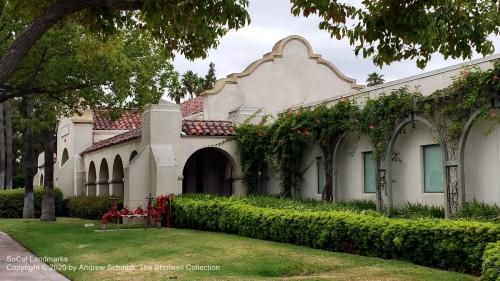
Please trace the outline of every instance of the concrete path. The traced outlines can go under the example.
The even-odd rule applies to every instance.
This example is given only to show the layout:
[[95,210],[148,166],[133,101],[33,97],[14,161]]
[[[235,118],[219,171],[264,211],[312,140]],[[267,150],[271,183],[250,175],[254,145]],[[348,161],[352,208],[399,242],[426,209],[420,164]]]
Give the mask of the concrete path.
[[37,257],[34,255],[5,233],[0,232],[0,281],[20,280],[25,281],[37,280],[38,281],[68,281],[68,279],[42,262],[34,260]]

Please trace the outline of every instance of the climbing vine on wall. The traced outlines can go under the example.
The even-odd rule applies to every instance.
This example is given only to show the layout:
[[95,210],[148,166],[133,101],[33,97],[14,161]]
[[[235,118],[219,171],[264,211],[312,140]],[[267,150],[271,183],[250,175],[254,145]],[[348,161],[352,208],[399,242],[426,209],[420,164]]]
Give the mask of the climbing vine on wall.
[[462,134],[465,124],[474,113],[478,111],[477,120],[492,120],[499,121],[499,117],[492,109],[492,99],[499,95],[500,89],[500,62],[496,62],[491,69],[484,71],[478,68],[466,68],[462,70],[459,76],[455,77],[452,84],[446,88],[435,91],[432,95],[423,98],[419,100],[417,109],[422,116],[430,120],[435,124],[447,141],[456,141]]
[[369,137],[374,147],[374,156],[377,161],[381,161],[385,160],[385,155],[390,138],[394,130],[399,123],[415,111],[415,99],[419,97],[419,94],[408,90],[408,88],[400,88],[388,94],[382,94],[375,99],[368,99],[364,107],[361,112],[361,116],[359,126],[359,131]]
[[[255,192],[258,188],[261,171],[268,165],[274,168],[280,175],[282,195],[291,196],[294,190],[298,190],[302,182],[303,153],[308,145],[317,144],[321,146],[326,163],[332,162],[335,146],[344,132],[358,132],[368,136],[374,147],[374,155],[380,168],[380,163],[384,161],[390,139],[395,129],[401,121],[415,113],[427,118],[439,128],[449,138],[458,138],[462,133],[466,122],[474,112],[480,112],[477,119],[492,119],[500,121],[499,117],[491,109],[491,98],[500,96],[500,63],[496,62],[491,70],[483,71],[476,69],[466,69],[449,87],[436,91],[432,95],[424,97],[406,88],[397,89],[387,94],[382,94],[375,98],[368,99],[361,109],[348,99],[340,100],[331,105],[324,104],[311,108],[303,108],[279,114],[271,124],[267,124],[265,119],[258,124],[244,123],[237,128],[235,138],[238,143],[243,172],[251,192]],[[327,178],[326,191],[330,192],[332,169],[331,165],[325,165],[325,174]],[[331,200],[332,194],[324,195],[324,200]],[[378,181],[384,177],[379,175]]]
[[288,112],[279,114],[276,120],[269,128],[270,132],[269,134],[270,138],[269,148],[267,151],[267,159],[271,166],[277,170],[280,176],[281,190],[282,195],[288,197],[292,196],[292,192],[296,191],[300,188],[303,178],[303,170],[301,172],[302,156],[307,144],[312,142],[313,138],[311,130],[310,117],[311,111],[308,109],[300,109],[295,111],[289,110]]
[[327,164],[333,163],[333,150],[336,143],[344,132],[354,128],[359,119],[357,107],[349,100],[345,99],[336,103],[332,106],[321,105],[316,107],[292,110],[279,114],[272,124],[268,125],[263,122],[256,124],[245,123],[236,128],[236,140],[238,144],[243,172],[251,193],[255,192],[258,187],[262,169],[268,164],[279,172],[282,196],[291,196],[293,191],[299,190],[301,185],[304,165],[302,157],[305,148],[310,144],[317,143],[321,146],[325,160],[325,174],[327,178],[325,192],[325,200],[332,200],[332,166]]
[[269,148],[269,127],[264,120],[258,124],[253,124],[246,122],[236,128],[236,136],[235,138],[238,143],[238,149],[240,156],[240,160],[243,174],[248,185],[249,193],[257,193],[261,174],[267,165],[265,160],[267,151]]

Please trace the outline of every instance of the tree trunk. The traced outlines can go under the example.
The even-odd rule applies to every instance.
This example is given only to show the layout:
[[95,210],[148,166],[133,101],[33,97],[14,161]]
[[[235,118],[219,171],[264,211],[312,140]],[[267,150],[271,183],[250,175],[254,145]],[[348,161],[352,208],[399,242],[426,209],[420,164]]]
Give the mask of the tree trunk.
[[[27,122],[25,133],[26,147],[26,152],[24,166],[25,164],[25,194],[24,199],[23,218],[35,218],[34,205],[33,180],[34,174],[34,134],[33,127],[31,122]],[[33,116],[33,100],[29,97],[25,99],[25,119],[30,120]]]
[[180,97],[175,97],[175,100],[176,104],[180,104]]
[[6,149],[5,148],[5,136],[4,131],[5,133],[4,118],[4,103],[0,103],[0,189],[5,189],[5,153]]
[[334,153],[336,141],[333,141],[332,143],[325,145],[321,145],[322,152],[324,161],[323,162],[324,167],[325,171],[325,186],[323,190],[322,196],[322,200],[330,202],[338,198],[334,198],[333,185],[333,165]]
[[[105,2],[102,0],[59,0],[45,9],[16,39],[5,52],[0,62],[0,84],[6,81],[10,75],[15,69],[25,55],[31,48],[44,34],[47,30],[62,20],[67,16],[77,12],[88,8],[97,6]],[[0,102],[6,101],[6,97],[0,95]]]
[[54,187],[53,182],[54,160],[54,133],[51,127],[43,130],[44,142],[44,188],[42,204],[42,210],[40,219],[43,221],[56,221],[55,208],[55,204],[53,192]]
[[12,181],[13,171],[13,158],[12,135],[12,116],[11,101],[9,100],[4,102],[4,106],[5,136],[5,144],[6,142],[5,149],[6,149],[5,154],[6,163],[5,164],[5,185],[6,189],[12,189],[13,185],[13,179]]

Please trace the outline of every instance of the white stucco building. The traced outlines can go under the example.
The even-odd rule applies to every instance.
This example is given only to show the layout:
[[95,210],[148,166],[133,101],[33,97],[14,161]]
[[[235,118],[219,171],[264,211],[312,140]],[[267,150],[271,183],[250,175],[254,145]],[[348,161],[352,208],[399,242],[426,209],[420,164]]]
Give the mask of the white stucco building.
[[[145,196],[171,193],[201,192],[244,195],[246,190],[235,142],[225,140],[234,133],[234,128],[258,111],[254,121],[267,114],[274,115],[291,107],[310,106],[348,96],[372,96],[403,87],[420,90],[424,96],[450,84],[465,66],[489,68],[500,55],[495,55],[368,88],[347,77],[331,63],[314,54],[308,42],[300,36],[291,36],[278,41],[272,51],[248,66],[243,72],[232,74],[216,83],[215,87],[195,99],[179,105],[164,101],[145,107],[143,112],[128,112],[115,122],[110,122],[103,111],[89,110],[82,115],[61,120],[57,135],[57,160],[55,172],[55,184],[63,190],[65,196],[111,194],[123,195],[125,204],[131,208],[145,204]],[[444,205],[443,160],[433,131],[422,122],[417,121],[395,142],[395,150],[400,154],[401,162],[393,162],[392,200],[394,205],[415,202],[437,205]],[[483,131],[487,124],[481,122],[473,126],[465,147],[465,199],[500,203],[500,132],[498,128],[485,137]],[[355,136],[349,133],[339,146],[335,164],[339,200],[375,198],[373,178],[375,173],[371,157],[372,145],[363,135],[358,142]],[[320,183],[323,179],[321,151],[318,146],[311,145],[304,155],[305,183],[296,196],[321,199]],[[263,174],[264,190],[269,193],[278,193],[280,189],[277,175],[270,170]],[[44,172],[40,168],[34,182],[39,183]]]

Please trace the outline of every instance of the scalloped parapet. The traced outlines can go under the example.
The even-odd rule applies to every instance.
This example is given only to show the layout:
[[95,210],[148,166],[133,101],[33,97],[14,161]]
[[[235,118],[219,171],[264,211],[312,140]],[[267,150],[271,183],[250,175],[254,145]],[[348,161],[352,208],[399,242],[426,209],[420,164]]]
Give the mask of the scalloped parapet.
[[226,84],[234,84],[238,83],[238,79],[243,78],[251,74],[263,64],[273,61],[277,58],[282,58],[284,53],[285,46],[292,41],[300,41],[306,48],[308,59],[314,60],[317,64],[323,65],[330,69],[334,74],[342,80],[350,84],[353,90],[363,89],[364,85],[358,85],[355,79],[350,78],[343,74],[337,67],[327,60],[322,59],[321,55],[317,54],[314,54],[313,50],[309,42],[301,36],[297,35],[292,35],[278,41],[274,46],[271,52],[266,54],[260,59],[247,66],[243,72],[230,74],[225,78],[217,80],[213,88],[205,91],[200,95],[207,95],[216,94],[222,90]]

